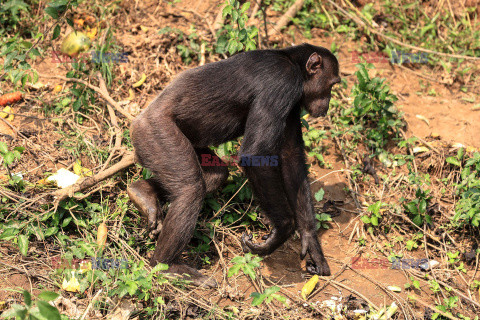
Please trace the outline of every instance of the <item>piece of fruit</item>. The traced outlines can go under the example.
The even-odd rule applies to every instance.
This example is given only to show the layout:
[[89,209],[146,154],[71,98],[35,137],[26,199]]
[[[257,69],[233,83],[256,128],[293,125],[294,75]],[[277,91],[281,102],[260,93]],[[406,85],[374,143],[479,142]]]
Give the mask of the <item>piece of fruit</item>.
[[63,86],[59,84],[55,86],[53,90],[53,93],[57,93],[61,91],[62,91],[63,87]]
[[302,298],[306,300],[308,295],[313,291],[319,279],[318,275],[314,275],[313,277],[306,282],[301,291],[301,294]]
[[132,85],[135,88],[139,87],[145,82],[146,78],[146,77],[145,73],[143,73],[139,81],[138,81]]
[[401,292],[401,288],[397,286],[388,286],[387,289],[393,292]]
[[10,106],[6,106],[3,110],[3,112],[0,112],[0,117],[5,118],[9,121],[12,121],[14,119],[14,115],[10,113],[13,111]]
[[5,106],[9,104],[12,104],[22,99],[22,93],[18,91],[17,92],[9,93],[0,96],[0,106]]
[[61,52],[71,57],[77,56],[79,52],[83,52],[88,50],[90,48],[91,42],[88,36],[82,32],[78,31],[73,31],[65,37],[61,45]]
[[80,176],[63,168],[61,168],[54,174],[47,178],[47,181],[55,182],[59,188],[65,188],[70,186],[76,183],[80,177]]
[[413,153],[418,153],[427,152],[430,150],[427,147],[423,146],[417,146],[419,147],[415,147],[412,149]]
[[102,247],[106,244],[107,236],[107,232],[108,232],[106,224],[103,221],[99,226],[97,232],[97,242],[96,240],[97,245]]

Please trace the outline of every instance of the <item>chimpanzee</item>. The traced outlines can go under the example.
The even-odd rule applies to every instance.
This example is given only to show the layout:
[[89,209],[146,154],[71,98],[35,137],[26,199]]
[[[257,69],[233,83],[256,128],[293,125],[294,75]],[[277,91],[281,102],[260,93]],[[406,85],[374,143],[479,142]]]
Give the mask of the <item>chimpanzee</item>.
[[[332,86],[340,82],[338,60],[328,49],[308,44],[304,44],[277,50],[259,50],[240,53],[227,59],[197,67],[183,72],[132,122],[131,135],[138,162],[153,173],[150,179],[137,181],[127,188],[130,198],[142,214],[147,217],[150,230],[156,228],[159,233],[151,264],[164,263],[169,264],[169,272],[190,275],[194,284],[214,286],[216,282],[209,280],[195,269],[180,262],[179,257],[191,238],[205,195],[217,189],[229,176],[225,165],[218,159],[221,166],[201,166],[201,155],[217,156],[208,148],[244,135],[240,150],[240,159],[255,156],[278,156],[278,165],[256,166],[245,166],[244,170],[253,188],[254,194],[272,226],[271,232],[263,243],[253,243],[251,236],[243,235],[241,240],[245,251],[267,256],[284,243],[297,228],[301,237],[301,260],[309,253],[312,260],[309,271],[321,275],[330,275],[330,270],[317,237],[313,206],[307,174],[301,128],[300,113],[303,106],[313,117],[324,116],[328,110]],[[159,203],[170,202],[167,214],[159,231],[161,211]]]

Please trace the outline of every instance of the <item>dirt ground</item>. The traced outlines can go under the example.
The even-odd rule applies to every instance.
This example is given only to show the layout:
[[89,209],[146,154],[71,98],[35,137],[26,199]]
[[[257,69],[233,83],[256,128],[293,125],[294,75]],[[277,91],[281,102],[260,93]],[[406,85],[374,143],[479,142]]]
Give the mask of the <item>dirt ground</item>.
[[[386,255],[374,246],[362,248],[353,244],[362,235],[368,239],[369,235],[357,227],[361,223],[355,211],[355,203],[346,190],[348,183],[345,175],[341,151],[332,145],[325,160],[333,167],[326,169],[313,165],[311,169],[312,192],[322,188],[326,191],[325,201],[315,205],[321,207],[326,200],[342,201],[341,214],[334,218],[330,229],[321,232],[321,242],[333,275],[340,274],[335,281],[310,300],[320,303],[333,297],[345,298],[352,293],[343,285],[361,294],[376,306],[385,306],[395,301],[383,288],[390,286],[402,287],[410,281],[406,272],[375,265],[356,270],[343,270],[344,264],[351,264],[354,258],[361,256],[370,259],[386,259]],[[374,73],[387,79],[393,91],[399,98],[397,105],[404,113],[408,125],[407,136],[416,136],[427,141],[432,136],[445,142],[480,148],[480,111],[471,110],[475,104],[468,102],[475,94],[462,92],[430,78],[428,67],[420,66],[414,70],[389,64],[376,63]],[[213,21],[220,1],[211,0],[203,1],[181,1],[174,6],[148,0],[121,3],[122,11],[110,23],[116,27],[117,42],[127,51],[132,51],[130,62],[121,66],[122,72],[136,80],[144,71],[151,82],[136,100],[140,108],[144,108],[177,73],[187,68],[174,53],[167,56],[172,67],[168,68],[158,62],[158,53],[163,52],[162,41],[170,41],[157,35],[157,30],[166,27],[173,27],[187,31],[196,14]],[[309,277],[299,259],[300,245],[298,237],[294,237],[262,262],[262,273],[266,278],[296,296]],[[15,266],[20,257],[12,258],[14,249],[2,244],[0,248],[0,300],[19,299],[20,294],[11,289],[38,289],[39,277],[28,278],[27,274],[45,274],[40,270],[15,270],[8,266]],[[42,161],[37,167],[38,172],[55,171],[65,166],[61,154],[56,154],[54,143],[61,137],[44,131],[52,126],[44,121],[17,117],[13,123],[17,127],[36,132],[35,141],[44,141],[45,149],[41,151]],[[356,50],[358,44],[333,38],[323,38],[313,31],[313,39],[296,38],[296,44],[304,42],[329,48],[333,40],[341,44],[338,53],[342,76],[350,80],[356,69],[352,57],[352,50]],[[34,66],[40,74],[40,82],[52,87],[59,82],[43,76],[65,74],[66,68],[48,58],[36,62]],[[227,305],[233,303],[218,292],[210,292],[208,299],[221,305]],[[239,282],[237,290],[247,293],[254,290],[251,284]],[[28,99],[19,112],[33,112],[39,107],[29,103]],[[123,95],[128,84],[119,83],[115,89]],[[421,297],[429,301],[429,288],[422,288]],[[423,317],[424,308],[420,307],[415,312],[419,319]],[[321,120],[315,127],[329,126],[326,120]],[[407,293],[403,292],[398,295],[403,299],[407,299]],[[149,31],[142,31],[139,26],[146,26]],[[319,285],[326,283],[327,279],[321,279]],[[127,97],[117,95],[118,101]],[[206,269],[205,273],[210,274],[213,270]],[[217,281],[223,282],[216,273]],[[49,158],[49,152],[56,155]],[[9,128],[0,129],[7,132]]]

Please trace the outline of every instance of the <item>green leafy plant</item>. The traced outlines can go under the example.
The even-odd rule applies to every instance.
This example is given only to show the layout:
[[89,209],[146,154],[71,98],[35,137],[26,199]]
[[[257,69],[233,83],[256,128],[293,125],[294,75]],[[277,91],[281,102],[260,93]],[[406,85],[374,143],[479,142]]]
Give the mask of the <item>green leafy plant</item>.
[[[0,57],[3,57],[3,65],[0,65],[0,70],[3,74],[0,74],[0,82],[5,78],[11,81],[15,87],[18,83],[20,81],[23,87],[29,82],[35,83],[38,79],[38,75],[36,71],[32,69],[28,59],[34,59],[42,54],[40,52],[37,48],[33,48],[33,43],[22,38],[17,34],[7,39],[0,39]],[[43,36],[42,32],[34,35],[34,39],[37,39]]]
[[280,289],[278,286],[271,286],[273,287],[266,288],[264,292],[262,293],[254,292],[249,296],[253,299],[251,305],[255,307],[260,305],[264,302],[268,304],[269,303],[274,299],[286,305],[287,305],[287,298],[276,293],[280,291]]
[[[453,165],[461,168],[460,178],[458,183],[456,183],[456,192],[459,198],[455,208],[456,209],[456,213],[452,219],[455,223],[461,226],[466,224],[470,224],[475,227],[480,227],[480,153],[476,152],[474,153],[472,158],[469,158],[464,161],[464,149],[460,148],[457,153],[457,157],[450,157],[446,159],[447,162]],[[463,161],[465,165],[462,166]]]
[[14,304],[13,303],[12,307],[1,315],[3,319],[12,319],[14,318],[18,320],[39,320],[43,319],[54,320],[60,320],[63,318],[57,308],[49,304],[48,302],[56,299],[59,295],[56,293],[48,291],[41,292],[38,296],[37,300],[33,302],[31,295],[28,291],[24,290],[23,292],[24,301],[24,305]]
[[21,0],[8,0],[0,6],[0,25],[7,26],[14,26],[20,21],[20,17],[21,11],[28,12],[30,8],[28,4]]
[[448,252],[446,253],[448,257],[448,263],[452,265],[454,265],[461,260],[459,258],[460,252],[458,251],[454,252]]
[[240,6],[240,1],[236,0],[228,0],[224,3],[225,5],[222,14],[224,19],[228,19],[229,23],[224,25],[219,31],[220,36],[218,37],[216,51],[218,53],[224,53],[228,52],[230,55],[243,50],[247,51],[256,49],[256,38],[258,34],[258,29],[254,26],[247,26],[248,16],[246,12],[250,6],[250,2],[246,2]]
[[323,142],[323,141],[327,139],[327,132],[324,130],[319,130],[314,128],[310,128],[310,129],[303,133],[303,137],[305,148],[306,146],[308,156],[313,158],[317,160],[320,166],[325,166],[325,161],[323,155],[326,151],[326,147]]
[[145,270],[143,262],[129,264],[129,269],[124,269],[118,273],[117,279],[109,278],[106,283],[115,286],[109,293],[110,296],[118,295],[120,298],[128,294],[136,297],[139,299],[147,301],[151,296],[151,291],[154,277],[156,283],[165,283],[169,280],[160,272],[163,271],[168,270],[168,265],[159,263],[149,272]]
[[238,256],[234,257],[231,261],[233,265],[228,271],[227,276],[231,277],[238,274],[241,269],[244,274],[248,275],[252,280],[256,279],[255,267],[256,268],[260,267],[260,263],[263,259],[257,256],[250,253],[246,253],[245,256]]
[[[379,225],[381,218],[382,220],[381,208],[386,204],[379,201],[377,201],[377,202],[371,205],[367,208],[367,211],[370,212],[370,215],[363,215],[361,218],[362,221],[367,224],[371,224],[371,226],[375,227]],[[371,227],[368,228],[371,230]]]
[[[320,2],[315,0],[305,0],[304,4],[297,13],[291,20],[293,24],[299,26],[306,38],[312,38],[311,30],[314,28],[318,28],[325,30],[334,31],[335,27],[339,24],[339,20],[335,14],[331,12],[329,13],[325,11],[322,8],[324,4],[320,5]],[[295,0],[264,0],[265,5],[269,5],[273,11],[285,12],[294,4]]]
[[317,227],[316,225],[317,230],[321,228],[325,229],[329,229],[330,227],[328,223],[332,221],[332,219],[330,215],[322,212],[322,213],[314,215],[317,221]]
[[[453,309],[457,307],[457,302],[459,301],[459,297],[457,296],[452,296],[450,297],[442,299],[444,303],[441,305],[437,305],[436,308],[446,314],[453,316],[451,312]],[[432,314],[432,319],[437,319],[441,315],[437,313],[436,312],[433,316]]]
[[405,289],[413,289],[420,290],[420,284],[419,280],[416,279],[412,276],[410,276],[410,279],[411,283],[408,283],[408,282],[404,285]]
[[195,29],[191,27],[190,33],[187,37],[188,41],[185,40],[186,44],[181,44],[177,45],[177,50],[182,59],[185,64],[189,64],[194,60],[192,59],[196,58],[198,62],[201,58],[202,52],[201,48],[202,44],[206,47],[206,42],[201,40]]
[[20,159],[22,154],[25,149],[24,147],[16,147],[9,151],[7,144],[3,142],[0,142],[0,155],[3,159],[3,165],[6,169],[9,176],[9,184],[16,188],[22,189],[25,183],[24,182],[21,174],[12,174],[10,168],[9,168],[15,161]]
[[419,187],[417,190],[415,196],[417,197],[413,200],[408,202],[402,198],[401,201],[405,203],[403,205],[405,210],[416,225],[421,226],[425,223],[432,225],[432,218],[427,211],[427,207],[429,203],[432,198],[429,194],[429,190],[423,190]]
[[406,249],[410,251],[411,251],[418,248],[419,246],[419,242],[423,239],[423,235],[424,236],[422,232],[418,232],[411,238],[413,239],[407,240],[407,241],[405,245]]
[[[319,214],[314,215],[317,221],[317,227],[316,225],[317,230],[321,228],[328,229],[329,229],[330,226],[329,226],[328,222],[332,221],[332,219],[330,215],[326,213],[323,212]],[[315,200],[319,202],[323,200],[325,192],[323,188],[320,188],[314,195]]]
[[398,99],[394,94],[390,93],[390,88],[385,83],[385,79],[376,78],[369,78],[368,70],[373,65],[369,64],[357,64],[358,71],[355,72],[358,82],[352,87],[352,95],[355,97],[352,108],[342,109],[338,121],[342,126],[347,128],[347,132],[351,133],[356,141],[364,140],[367,146],[371,150],[373,154],[379,154],[383,152],[386,145],[391,139],[398,138],[400,134],[400,130],[404,125],[401,114],[393,104]]

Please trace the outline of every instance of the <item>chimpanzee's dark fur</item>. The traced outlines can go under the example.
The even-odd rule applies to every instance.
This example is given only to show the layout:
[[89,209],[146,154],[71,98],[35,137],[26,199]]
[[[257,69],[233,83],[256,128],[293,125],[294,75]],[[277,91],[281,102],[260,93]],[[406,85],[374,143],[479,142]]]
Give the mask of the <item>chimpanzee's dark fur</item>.
[[170,265],[170,272],[190,274],[199,283],[206,280],[196,270],[179,263],[178,257],[190,240],[206,193],[214,191],[226,180],[228,172],[225,166],[200,166],[199,155],[212,152],[207,148],[244,135],[240,155],[279,156],[279,166],[246,166],[245,170],[257,199],[273,227],[271,233],[263,244],[254,244],[249,236],[242,236],[242,242],[246,250],[262,255],[270,254],[288,239],[297,227],[302,239],[302,260],[308,251],[313,261],[313,272],[323,275],[329,275],[330,271],[316,234],[316,226],[305,162],[300,117],[301,108],[305,107],[313,117],[324,115],[328,109],[332,86],[340,81],[337,58],[325,48],[304,44],[280,50],[260,50],[240,53],[227,59],[182,72],[134,121],[131,128],[132,139],[138,161],[153,172],[153,178],[136,182],[130,186],[128,192],[133,202],[148,219],[150,229],[156,227],[159,219],[159,206],[153,194],[162,202],[169,200],[171,203],[161,229],[151,264],[162,262]]

